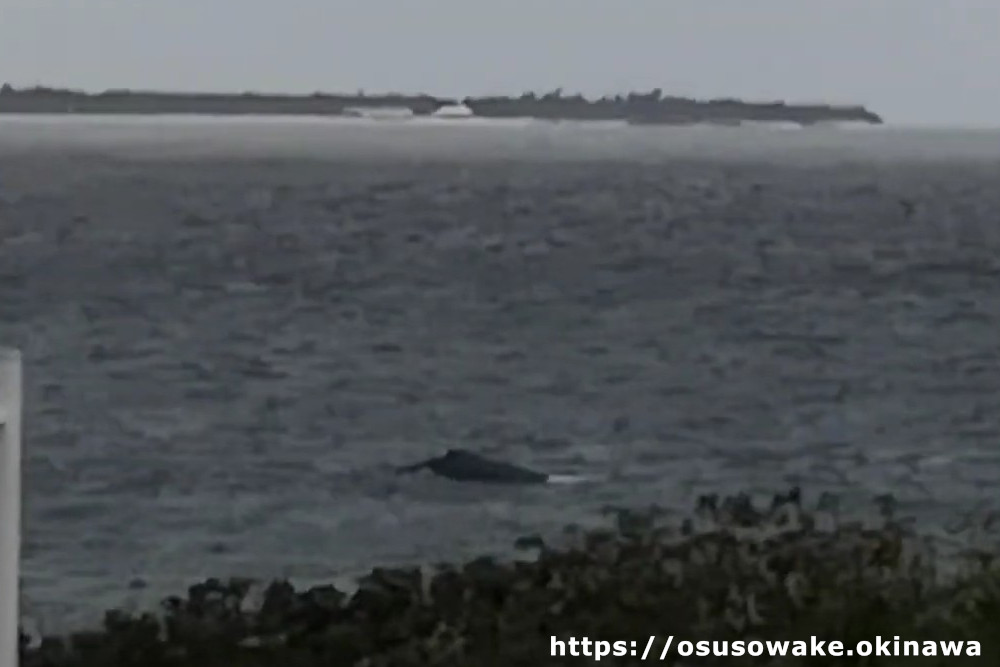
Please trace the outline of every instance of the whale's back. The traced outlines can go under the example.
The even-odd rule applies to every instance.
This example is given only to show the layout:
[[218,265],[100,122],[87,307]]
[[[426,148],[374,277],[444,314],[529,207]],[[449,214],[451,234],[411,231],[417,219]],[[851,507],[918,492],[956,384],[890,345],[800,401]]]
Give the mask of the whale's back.
[[459,481],[474,481],[498,483],[545,483],[548,479],[548,475],[530,470],[513,464],[494,460],[464,450],[450,449],[444,456],[430,461],[427,465],[435,474]]

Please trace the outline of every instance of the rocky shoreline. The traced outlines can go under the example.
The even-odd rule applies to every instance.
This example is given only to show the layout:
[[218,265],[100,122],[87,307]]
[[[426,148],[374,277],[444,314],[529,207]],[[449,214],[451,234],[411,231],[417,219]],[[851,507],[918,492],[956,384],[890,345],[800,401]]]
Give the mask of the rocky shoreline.
[[[160,615],[108,611],[101,630],[38,640],[22,637],[22,667],[382,666],[453,665],[457,667],[569,664],[589,658],[551,656],[551,639],[577,637],[638,641],[638,654],[653,634],[658,656],[667,635],[693,640],[840,640],[846,646],[878,636],[914,640],[974,640],[988,664],[997,664],[1000,648],[994,629],[1000,625],[1000,575],[992,548],[969,548],[957,556],[960,567],[945,573],[934,544],[913,531],[882,498],[880,519],[867,523],[842,521],[827,497],[807,509],[797,488],[775,497],[767,510],[757,507],[747,495],[701,498],[693,517],[671,527],[657,511],[617,511],[613,528],[568,532],[558,547],[536,538],[521,539],[518,546],[530,552],[523,561],[503,562],[484,557],[464,564],[420,568],[374,569],[351,596],[329,585],[298,591],[286,582],[261,583],[240,579],[206,581],[190,587],[187,596],[166,598]],[[747,665],[893,665],[909,658],[776,658],[741,656]],[[679,658],[673,651],[662,664],[727,664],[732,658]],[[612,664],[639,664],[639,655],[603,658]],[[954,665],[955,657],[938,655],[920,664]]]
[[515,97],[500,96],[470,97],[460,100],[425,95],[383,94],[371,95],[360,92],[355,95],[323,93],[301,95],[181,93],[113,90],[97,93],[42,87],[20,89],[4,84],[0,89],[0,113],[33,114],[199,114],[222,115],[309,115],[336,116],[351,115],[357,109],[388,109],[403,110],[416,116],[429,116],[447,108],[461,105],[476,118],[529,118],[553,121],[623,121],[635,124],[679,125],[701,123],[731,125],[743,122],[790,122],[805,126],[826,122],[853,122],[883,124],[880,116],[862,106],[799,105],[780,102],[758,103],[733,99],[701,100],[668,96],[658,89],[645,93],[632,93],[590,100],[580,95],[565,95],[559,90],[541,95],[528,93]]

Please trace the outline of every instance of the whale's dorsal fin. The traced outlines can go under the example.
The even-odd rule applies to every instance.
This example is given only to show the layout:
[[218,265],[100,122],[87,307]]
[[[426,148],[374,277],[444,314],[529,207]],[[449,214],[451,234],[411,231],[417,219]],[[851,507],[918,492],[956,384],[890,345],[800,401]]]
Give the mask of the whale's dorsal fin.
[[[633,452],[632,442],[631,438],[625,437],[613,453],[612,457],[612,461],[609,473],[609,479],[618,480],[622,478],[627,467],[631,461]],[[612,431],[614,436],[625,436],[630,427],[630,421],[627,416],[621,415],[615,419],[612,425]]]

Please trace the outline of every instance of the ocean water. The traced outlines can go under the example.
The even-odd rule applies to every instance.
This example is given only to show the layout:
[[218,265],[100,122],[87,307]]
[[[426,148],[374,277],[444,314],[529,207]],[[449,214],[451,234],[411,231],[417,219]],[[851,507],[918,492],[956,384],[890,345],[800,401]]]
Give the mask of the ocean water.
[[[507,551],[517,536],[600,520],[608,505],[689,508],[696,493],[779,489],[794,483],[859,503],[887,491],[928,524],[994,499],[1000,470],[1000,132],[986,130],[649,128],[532,123],[406,123],[241,119],[85,119],[0,117],[0,343],[22,348],[26,365],[23,614],[44,631],[96,623],[108,607],[145,608],[205,576],[291,577],[295,582],[345,581],[374,565],[432,562]],[[457,445],[554,473],[585,476],[586,483],[529,488],[496,488],[393,475],[390,470]]]

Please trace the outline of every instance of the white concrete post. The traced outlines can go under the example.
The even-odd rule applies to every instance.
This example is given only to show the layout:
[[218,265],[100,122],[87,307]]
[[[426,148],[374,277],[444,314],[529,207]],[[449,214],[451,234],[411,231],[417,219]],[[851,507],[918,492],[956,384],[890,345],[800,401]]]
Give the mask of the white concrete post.
[[21,450],[22,372],[20,353],[16,350],[0,348],[0,667],[18,667],[19,625],[19,579],[21,504]]

